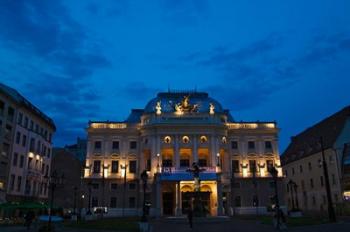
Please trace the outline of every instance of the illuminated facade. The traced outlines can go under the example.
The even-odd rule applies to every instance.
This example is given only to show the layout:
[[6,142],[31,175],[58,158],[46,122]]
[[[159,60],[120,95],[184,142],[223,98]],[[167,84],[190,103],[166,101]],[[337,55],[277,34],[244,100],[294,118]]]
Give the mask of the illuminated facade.
[[228,110],[223,109],[221,104],[204,93],[200,92],[167,92],[159,94],[147,104],[144,109],[133,110],[125,122],[90,122],[87,130],[88,136],[86,165],[84,174],[86,186],[84,197],[86,208],[107,207],[110,215],[134,215],[142,212],[143,197],[142,182],[139,175],[146,169],[149,177],[146,198],[150,206],[150,214],[158,216],[163,215],[182,215],[193,200],[194,192],[194,181],[193,176],[188,170],[194,162],[201,166],[200,181],[200,197],[204,207],[209,215],[266,213],[273,200],[274,190],[271,175],[267,172],[269,165],[277,168],[279,177],[278,185],[282,178],[278,149],[278,129],[275,122],[237,122],[233,119]]
[[51,165],[52,141],[52,136],[56,129],[55,125],[52,119],[47,116],[14,89],[0,83],[0,202],[4,201],[15,202],[26,200],[40,201],[48,199],[48,181],[45,177],[50,173]]

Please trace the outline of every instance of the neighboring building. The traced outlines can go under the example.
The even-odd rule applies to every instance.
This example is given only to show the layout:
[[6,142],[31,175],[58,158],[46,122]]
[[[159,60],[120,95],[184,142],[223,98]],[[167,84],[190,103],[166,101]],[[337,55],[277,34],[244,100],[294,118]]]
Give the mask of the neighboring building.
[[65,149],[70,152],[78,159],[82,162],[85,162],[87,149],[87,141],[86,139],[82,139],[78,137],[77,139],[77,143],[72,145],[67,145],[66,144]]
[[0,188],[3,195],[6,191],[5,201],[18,201],[26,199],[39,200],[48,198],[47,178],[43,177],[50,173],[51,158],[52,136],[56,129],[53,121],[27,100],[15,90],[5,85],[0,84],[0,126],[1,130],[0,139],[1,161],[0,172]]
[[68,151],[64,148],[54,148],[53,151],[52,161],[51,176],[55,171],[59,177],[63,175],[63,185],[56,188],[54,194],[55,195],[54,202],[55,206],[65,209],[69,209],[73,212],[75,207],[77,213],[82,204],[81,199],[81,190],[82,170],[83,164],[73,153]]
[[193,175],[187,171],[195,161],[204,171],[200,174],[201,186],[201,199],[210,215],[231,214],[233,207],[238,214],[250,213],[254,214],[258,211],[264,214],[272,204],[274,197],[273,181],[268,171],[268,167],[275,166],[278,171],[278,184],[282,188],[282,171],[280,164],[278,149],[278,129],[275,122],[238,122],[234,121],[228,110],[224,109],[221,104],[202,92],[167,92],[161,93],[149,102],[144,109],[134,109],[126,120],[122,122],[101,121],[89,122],[86,167],[85,171],[86,199],[85,207],[107,207],[110,215],[126,215],[137,214],[142,211],[143,193],[140,173],[147,169],[149,177],[146,196],[147,202],[151,203],[151,214],[156,216],[165,215],[179,215],[185,212],[194,196],[194,186]]
[[[281,157],[284,172],[286,177],[285,182],[285,187],[287,191],[286,196],[289,208],[292,209],[292,204],[298,202],[298,207],[304,211],[318,212],[327,211],[328,204],[327,199],[324,173],[322,165],[322,156],[320,138],[323,138],[325,158],[328,168],[328,173],[331,191],[331,195],[334,205],[338,206],[343,203],[343,200],[346,195],[350,198],[350,188],[349,181],[343,178],[349,178],[350,152],[347,145],[350,141],[350,106],[349,106],[309,128],[297,135],[293,137],[291,143]],[[295,191],[292,192],[287,183],[291,180],[297,184],[297,190],[296,199],[292,200],[292,193],[295,197]]]

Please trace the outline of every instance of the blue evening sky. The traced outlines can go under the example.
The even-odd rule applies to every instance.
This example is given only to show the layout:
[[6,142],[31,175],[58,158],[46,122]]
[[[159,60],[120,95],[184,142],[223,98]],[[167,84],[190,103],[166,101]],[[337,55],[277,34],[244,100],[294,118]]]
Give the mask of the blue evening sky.
[[47,114],[53,118],[58,128],[54,141],[56,146],[74,143],[77,136],[84,136],[88,120],[124,120],[132,108],[142,108],[157,92],[172,89],[195,89],[207,92],[229,109],[236,120],[254,120],[276,120],[280,129],[280,144],[281,152],[286,148],[292,136],[349,104],[350,100],[350,1],[327,0],[308,1],[302,0],[270,1],[166,0],[143,1],[129,0],[88,0],[84,1],[0,0],[0,81],[16,89]]

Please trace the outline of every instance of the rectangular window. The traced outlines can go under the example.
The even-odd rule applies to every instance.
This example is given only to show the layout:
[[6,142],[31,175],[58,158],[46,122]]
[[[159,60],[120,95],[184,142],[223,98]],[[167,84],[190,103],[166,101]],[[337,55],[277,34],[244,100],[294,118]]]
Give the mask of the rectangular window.
[[295,171],[294,166],[292,169],[292,174],[294,177]]
[[249,169],[251,173],[256,173],[256,169],[257,171],[256,166],[256,161],[254,160],[249,160]]
[[255,142],[253,141],[248,141],[248,149],[255,149]]
[[151,170],[151,159],[147,159],[146,170],[149,171]]
[[41,142],[39,139],[37,142],[37,149],[36,150],[39,155],[41,151]]
[[266,160],[267,170],[270,170],[274,165],[273,160]]
[[19,113],[17,123],[20,125],[22,125],[23,115],[22,113]]
[[20,157],[20,162],[19,167],[22,168],[24,167],[24,157],[22,154]]
[[8,107],[8,115],[7,119],[12,122],[13,122],[14,118],[14,114],[15,112],[14,108],[10,107]]
[[135,141],[130,141],[130,149],[132,150],[137,148],[137,142]]
[[22,135],[22,146],[25,147],[26,146],[26,142],[27,136],[26,135]]
[[119,141],[113,141],[112,144],[112,150],[119,150]]
[[18,158],[18,153],[14,153],[13,160],[13,166],[17,166]]
[[323,188],[324,185],[323,176],[320,176],[320,183]]
[[172,160],[170,159],[164,159],[162,162],[162,166],[165,167],[172,167]]
[[135,202],[136,204],[135,197],[129,197],[129,208],[135,208],[136,205]]
[[32,168],[32,162],[33,158],[29,157],[28,160],[28,164],[27,168],[30,169]]
[[112,161],[111,169],[111,173],[118,173],[119,169],[119,162],[115,160]]
[[39,133],[39,125],[37,123],[35,126],[35,132],[38,133]]
[[94,162],[93,169],[93,173],[100,173],[101,171],[101,161],[99,160],[95,160]]
[[35,140],[36,139],[32,138],[30,140],[30,152],[34,152],[35,150]]
[[92,199],[91,206],[94,207],[98,207],[98,198],[96,197],[92,197]]
[[129,190],[135,190],[136,188],[136,184],[134,183],[129,183]]
[[100,141],[95,141],[94,145],[94,149],[97,150],[101,150],[102,144],[102,142]]
[[335,174],[332,174],[332,184],[335,185],[336,185],[336,181]]
[[21,186],[22,178],[23,177],[19,176],[17,178],[17,192],[20,192],[21,190]]
[[10,190],[13,191],[14,190],[15,180],[15,175],[12,174],[10,180]]
[[136,173],[136,167],[137,165],[136,160],[131,160],[133,161],[129,161],[129,173]]
[[180,159],[180,167],[189,167],[189,162],[190,164],[189,160],[190,159]]
[[239,173],[240,172],[239,161],[240,160],[232,160],[232,172],[235,173]]
[[20,144],[21,134],[20,132],[16,132],[16,144]]
[[310,187],[313,188],[314,188],[314,185],[312,177],[310,180]]
[[312,166],[310,161],[308,164],[308,168],[310,172],[312,170]]
[[115,197],[111,197],[110,200],[110,208],[116,208],[117,206],[117,198]]
[[303,171],[303,166],[301,165],[300,164],[299,169],[300,173],[304,172]]
[[270,141],[265,141],[265,149],[270,150],[272,149],[272,142]]
[[199,159],[198,161],[198,165],[201,167],[206,167],[207,165],[207,160],[205,159]]
[[117,190],[117,188],[118,184],[116,183],[111,183],[111,190]]
[[30,122],[30,130],[32,130],[33,132],[34,128],[34,123],[31,119]]
[[236,141],[231,141],[231,149],[235,149],[233,150],[238,149],[238,142]]
[[5,107],[5,103],[4,102],[0,100],[0,114],[1,116],[4,112]]
[[24,122],[24,127],[27,128],[28,126],[28,117],[26,115]]
[[235,199],[235,207],[241,207],[241,197],[240,196],[236,196]]

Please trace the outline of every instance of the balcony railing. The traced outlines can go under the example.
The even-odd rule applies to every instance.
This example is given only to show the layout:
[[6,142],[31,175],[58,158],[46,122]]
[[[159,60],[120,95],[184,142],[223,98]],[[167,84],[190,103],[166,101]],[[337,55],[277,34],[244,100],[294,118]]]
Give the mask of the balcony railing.
[[[188,169],[190,168],[188,167],[181,168],[169,167],[162,167],[161,169],[161,173],[175,174],[178,173],[189,173]],[[202,173],[216,173],[216,167],[201,167],[202,171]]]

